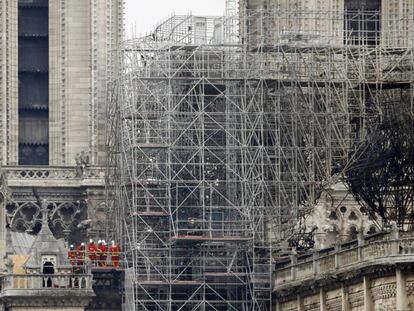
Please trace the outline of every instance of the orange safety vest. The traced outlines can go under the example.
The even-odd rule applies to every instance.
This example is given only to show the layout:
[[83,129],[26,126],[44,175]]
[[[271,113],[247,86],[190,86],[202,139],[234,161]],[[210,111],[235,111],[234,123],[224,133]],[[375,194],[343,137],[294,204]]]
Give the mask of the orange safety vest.
[[119,267],[120,252],[121,252],[120,246],[116,245],[111,245],[109,249],[109,251],[111,255],[111,259],[114,267]]
[[77,260],[78,266],[83,265],[84,261],[85,253],[85,246],[79,245],[77,249]]
[[76,259],[75,261],[76,257],[76,251],[74,249],[70,249],[68,252],[68,257],[70,261],[70,263],[72,266],[75,265]]
[[88,248],[88,256],[90,260],[95,261],[97,256],[97,246],[92,242],[93,243],[88,243],[87,250]]

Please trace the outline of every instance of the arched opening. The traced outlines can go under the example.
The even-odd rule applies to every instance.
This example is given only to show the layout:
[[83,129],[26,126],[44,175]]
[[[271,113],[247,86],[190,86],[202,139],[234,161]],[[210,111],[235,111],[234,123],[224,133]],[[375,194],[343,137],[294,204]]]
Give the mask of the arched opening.
[[326,241],[326,246],[330,246],[334,244],[338,241],[339,231],[337,227],[338,226],[332,226],[332,228],[327,232]]
[[376,230],[375,226],[371,226],[368,231],[367,234],[370,235],[377,233],[377,228]]
[[48,261],[44,263],[43,266],[42,274],[54,274],[54,264],[52,262]]
[[338,217],[336,211],[331,211],[330,216],[329,214],[329,219],[332,220],[338,220]]
[[355,212],[353,210],[348,217],[349,220],[354,221],[358,220],[358,218]]
[[356,227],[354,226],[350,227],[350,228],[348,232],[349,240],[356,240],[358,237],[358,231]]
[[[54,274],[55,270],[53,262],[47,261],[43,263],[42,274],[45,275],[49,275]],[[52,287],[53,284],[52,279],[50,276],[44,276],[43,283],[43,287]]]

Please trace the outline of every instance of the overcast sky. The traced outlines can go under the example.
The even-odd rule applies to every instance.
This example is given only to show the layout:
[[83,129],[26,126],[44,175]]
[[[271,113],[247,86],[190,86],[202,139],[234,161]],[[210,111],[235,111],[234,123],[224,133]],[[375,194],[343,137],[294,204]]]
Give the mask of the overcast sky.
[[191,13],[195,15],[224,15],[225,9],[225,0],[126,0],[125,15],[126,20],[125,23],[127,37],[131,37],[132,30],[138,34],[145,34],[153,30],[158,22],[168,17],[173,13],[178,14],[187,14]]

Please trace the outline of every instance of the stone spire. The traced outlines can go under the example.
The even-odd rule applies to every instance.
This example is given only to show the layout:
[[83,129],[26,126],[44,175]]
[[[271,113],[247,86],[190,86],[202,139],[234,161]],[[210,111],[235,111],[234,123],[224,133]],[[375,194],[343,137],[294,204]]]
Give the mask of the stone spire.
[[49,211],[47,207],[48,205],[48,203],[46,199],[43,199],[41,202],[40,211],[42,215],[42,226],[40,231],[38,234],[38,236],[42,236],[47,239],[52,240],[56,240],[53,235],[49,227]]
[[48,215],[47,202],[44,198],[41,203],[42,222],[42,229],[44,226],[48,226]]

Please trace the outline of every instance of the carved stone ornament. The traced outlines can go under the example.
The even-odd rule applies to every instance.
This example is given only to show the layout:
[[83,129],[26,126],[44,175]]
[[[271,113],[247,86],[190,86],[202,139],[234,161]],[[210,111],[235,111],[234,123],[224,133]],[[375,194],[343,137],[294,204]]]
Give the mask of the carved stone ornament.
[[[87,218],[87,207],[85,201],[69,202],[58,202],[47,202],[47,207],[50,216],[49,225],[55,237],[68,239],[70,234],[74,234],[74,232],[80,223]],[[7,224],[13,231],[24,232],[31,234],[37,234],[41,228],[42,218],[41,208],[37,202],[31,201],[21,202],[11,201],[7,201],[6,210]]]

